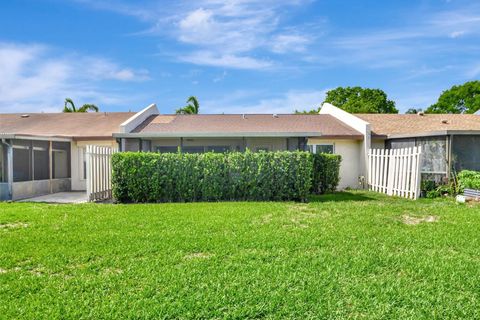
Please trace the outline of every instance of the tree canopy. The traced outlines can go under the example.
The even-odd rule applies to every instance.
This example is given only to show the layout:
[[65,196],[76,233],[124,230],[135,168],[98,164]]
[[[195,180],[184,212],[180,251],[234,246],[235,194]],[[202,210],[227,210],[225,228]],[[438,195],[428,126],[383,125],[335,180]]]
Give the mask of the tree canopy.
[[464,113],[468,114],[472,114],[479,110],[480,110],[480,81],[471,81],[465,83],[462,85],[456,85],[442,93],[437,102],[424,111],[427,113],[437,113],[460,114]]
[[420,108],[410,108],[404,113],[407,114],[417,114],[421,112],[422,112],[424,111]]
[[92,104],[85,104],[81,107],[77,109],[72,99],[68,98],[66,98],[64,103],[64,107],[63,112],[66,113],[73,113],[77,112],[82,113],[88,112],[90,110],[96,112],[100,111],[99,110],[99,109],[96,105]]
[[395,106],[395,102],[387,98],[387,94],[381,89],[374,89],[358,87],[338,87],[338,88],[328,91],[324,102],[330,103],[339,108],[351,113],[399,113]]
[[198,114],[199,112],[199,108],[200,108],[198,100],[195,96],[190,96],[187,100],[187,105],[183,107],[176,110],[176,113],[179,114]]
[[310,110],[295,110],[294,113],[297,114],[318,114],[320,110],[320,106],[319,108],[317,108]]

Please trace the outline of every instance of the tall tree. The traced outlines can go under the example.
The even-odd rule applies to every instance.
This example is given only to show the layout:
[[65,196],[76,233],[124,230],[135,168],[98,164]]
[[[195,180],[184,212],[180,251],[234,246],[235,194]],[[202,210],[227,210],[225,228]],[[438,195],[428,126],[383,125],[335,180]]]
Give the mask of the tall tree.
[[85,104],[81,107],[77,109],[72,99],[68,98],[66,98],[64,103],[64,107],[63,112],[66,113],[76,113],[76,112],[80,113],[84,113],[89,111],[90,110],[96,112],[100,111],[99,110],[99,109],[96,105],[92,104]]
[[178,114],[198,114],[200,106],[198,100],[195,96],[190,96],[187,100],[187,105],[182,108],[177,109],[176,112]]
[[358,87],[338,87],[338,88],[328,91],[324,102],[330,103],[339,108],[351,113],[399,113],[395,106],[395,102],[387,98],[387,94],[381,89],[374,89]]
[[404,113],[407,114],[417,114],[423,111],[422,110],[421,108],[410,108]]
[[424,111],[427,113],[437,113],[460,114],[466,113],[467,114],[472,114],[479,110],[480,110],[480,81],[470,81],[472,82],[467,82],[462,85],[456,85],[442,93],[437,102]]
[[299,111],[301,110],[295,110],[294,113],[297,114],[318,114],[320,110],[320,107],[315,109],[309,110],[305,110]]

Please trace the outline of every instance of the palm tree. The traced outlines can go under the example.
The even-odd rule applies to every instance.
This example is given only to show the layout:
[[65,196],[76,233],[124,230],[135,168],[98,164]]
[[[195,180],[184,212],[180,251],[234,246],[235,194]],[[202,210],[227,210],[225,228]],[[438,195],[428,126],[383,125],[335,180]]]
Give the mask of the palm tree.
[[190,96],[186,102],[187,102],[187,105],[185,107],[177,109],[176,112],[178,114],[198,114],[199,112],[199,104],[198,99],[194,96]]
[[83,113],[87,112],[91,110],[98,113],[99,109],[96,105],[92,104],[85,104],[81,107],[78,110],[75,106],[72,99],[68,98],[65,99],[65,100],[63,112],[66,113],[77,113],[75,112]]

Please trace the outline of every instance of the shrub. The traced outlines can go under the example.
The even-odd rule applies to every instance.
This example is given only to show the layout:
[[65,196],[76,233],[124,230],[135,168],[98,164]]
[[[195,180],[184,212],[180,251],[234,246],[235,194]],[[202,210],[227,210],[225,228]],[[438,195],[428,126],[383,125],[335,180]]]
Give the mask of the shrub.
[[326,192],[331,192],[335,191],[338,185],[340,179],[339,174],[341,159],[341,155],[325,154],[314,154],[313,157],[313,178],[312,191],[318,194],[322,194]]
[[459,173],[457,177],[459,185],[459,188],[462,192],[465,188],[471,189],[480,190],[480,172],[476,171],[464,170]]
[[313,155],[307,152],[265,152],[255,153],[248,152],[190,154],[174,153],[134,153],[130,152],[114,154],[112,158],[113,171],[112,180],[114,198],[120,202],[181,202],[204,201],[237,200],[254,200],[269,201],[290,200],[305,201],[312,186],[313,166]]

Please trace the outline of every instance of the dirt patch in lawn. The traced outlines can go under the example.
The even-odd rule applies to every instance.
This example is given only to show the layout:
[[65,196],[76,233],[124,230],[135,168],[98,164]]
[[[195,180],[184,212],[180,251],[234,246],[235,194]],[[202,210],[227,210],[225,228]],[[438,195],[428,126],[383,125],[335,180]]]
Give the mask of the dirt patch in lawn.
[[184,259],[188,260],[199,259],[207,259],[213,256],[213,255],[209,253],[199,252],[195,252],[197,253],[192,253],[185,256]]
[[288,207],[288,216],[289,220],[286,226],[295,226],[301,228],[309,228],[309,223],[316,219],[325,218],[329,214],[325,211],[320,211],[317,209],[306,204],[295,204]]
[[10,223],[0,223],[0,229],[13,229],[24,228],[28,227],[28,224],[21,222],[14,222]]
[[440,217],[431,215],[423,217],[415,217],[407,215],[403,215],[401,220],[402,220],[403,223],[409,225],[417,225],[421,223],[431,223],[436,222],[440,219],[438,218]]

